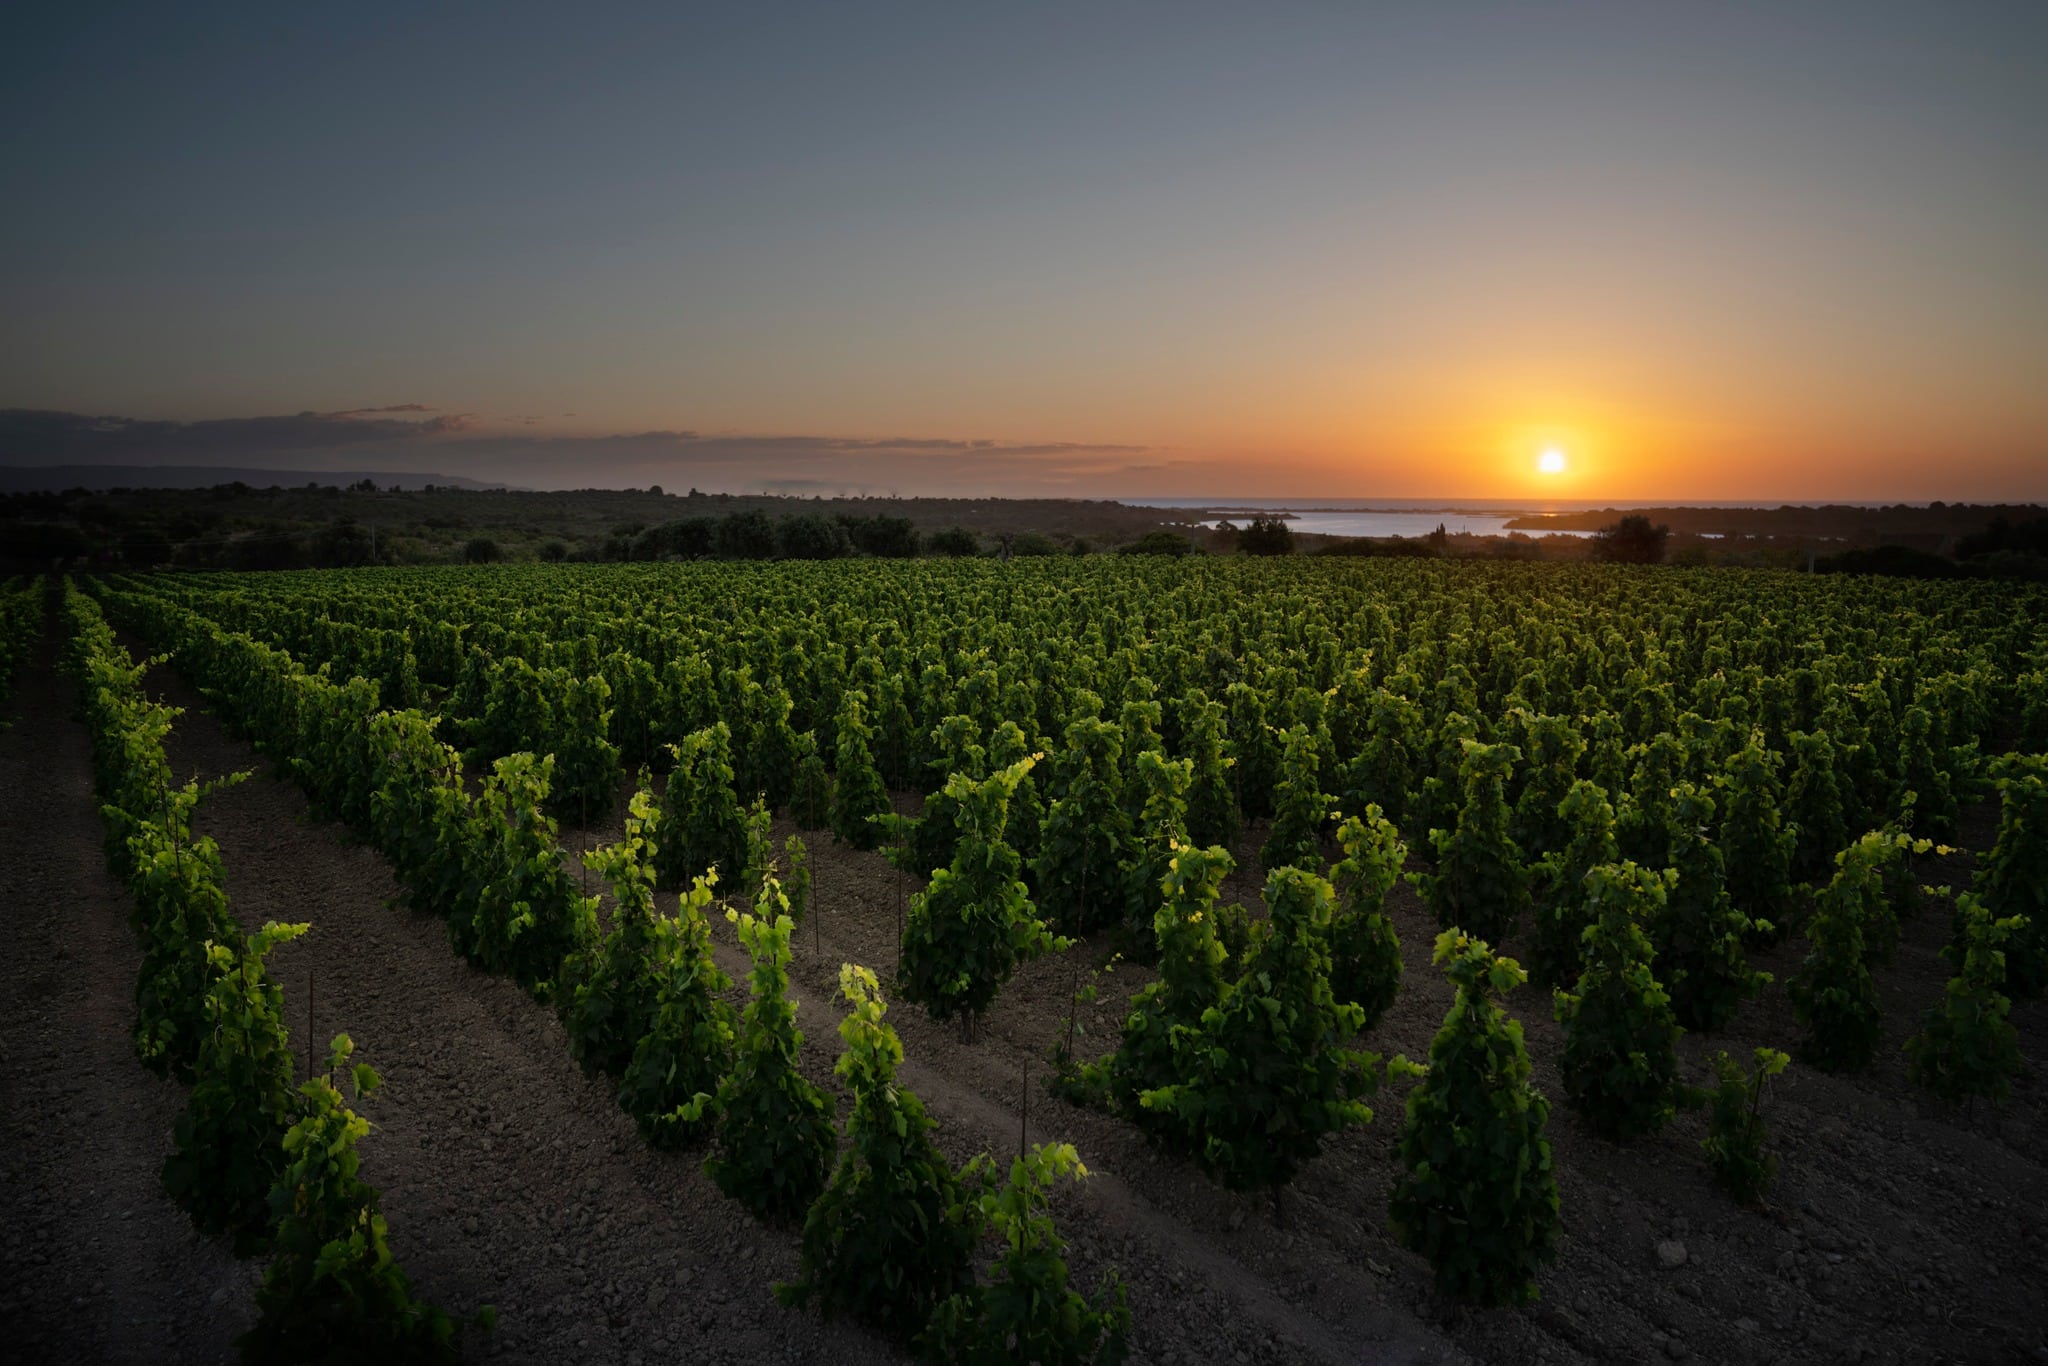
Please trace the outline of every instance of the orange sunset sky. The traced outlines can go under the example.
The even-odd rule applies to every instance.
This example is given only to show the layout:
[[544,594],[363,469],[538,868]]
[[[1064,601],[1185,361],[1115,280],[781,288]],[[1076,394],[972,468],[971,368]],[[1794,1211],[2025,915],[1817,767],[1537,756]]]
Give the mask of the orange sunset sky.
[[437,471],[540,487],[599,485],[840,492],[1603,500],[2048,499],[2048,6],[1846,3],[1785,6],[1505,5],[520,7],[44,11],[0,57],[0,179],[17,209],[0,220],[0,464],[165,463]]

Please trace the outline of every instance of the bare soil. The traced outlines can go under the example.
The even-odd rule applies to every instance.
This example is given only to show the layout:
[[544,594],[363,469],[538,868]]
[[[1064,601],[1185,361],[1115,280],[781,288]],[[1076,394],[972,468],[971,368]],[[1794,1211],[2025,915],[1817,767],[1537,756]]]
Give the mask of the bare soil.
[[[1113,1267],[1129,1284],[1136,1362],[2048,1361],[2043,1083],[2030,1073],[2003,1111],[1953,1112],[1908,1086],[1899,1046],[1942,991],[1947,913],[1934,907],[1909,920],[1895,963],[1877,973],[1888,1026],[1886,1053],[1868,1074],[1837,1079],[1794,1062],[1767,1106],[1781,1171],[1768,1209],[1738,1208],[1713,1185],[1698,1145],[1705,1117],[1686,1113],[1658,1136],[1618,1147],[1595,1138],[1558,1102],[1551,1112],[1566,1232],[1538,1303],[1523,1310],[1461,1312],[1438,1301],[1425,1263],[1396,1246],[1386,1228],[1402,1097],[1382,1092],[1374,1124],[1331,1141],[1280,1202],[1226,1192],[1191,1166],[1156,1154],[1127,1123],[1054,1100],[1043,1087],[1075,979],[1109,955],[1105,940],[1027,966],[1001,993],[974,1043],[908,1005],[890,1011],[907,1049],[901,1076],[940,1120],[939,1143],[955,1161],[1029,1141],[1072,1140],[1094,1175],[1056,1206],[1076,1284],[1089,1289]],[[897,1351],[857,1329],[775,1307],[768,1286],[796,1269],[796,1234],[755,1224],[698,1172],[697,1155],[648,1151],[603,1084],[583,1077],[550,1010],[456,958],[440,925],[388,904],[398,889],[381,857],[324,822],[246,746],[224,734],[176,678],[159,672],[156,684],[188,712],[171,738],[179,777],[255,768],[260,776],[209,799],[198,825],[221,844],[232,902],[243,921],[310,920],[314,931],[274,957],[296,1043],[320,1039],[345,1029],[389,1084],[365,1108],[378,1127],[363,1147],[365,1176],[382,1190],[395,1250],[424,1293],[458,1314],[495,1303],[501,1327],[475,1354],[511,1361],[895,1360]],[[213,1360],[246,1317],[251,1270],[193,1236],[155,1183],[181,1093],[144,1073],[126,1044],[135,958],[124,896],[102,866],[83,735],[44,671],[23,679],[20,724],[0,741],[14,901],[4,955],[4,1177],[17,1214],[0,1233],[8,1273],[0,1315],[9,1338],[99,1360]],[[793,972],[809,1074],[831,1090],[840,962],[894,969],[899,910],[915,885],[881,860],[810,831],[814,919],[799,931]],[[1422,1058],[1452,996],[1427,961],[1436,926],[1405,886],[1390,900],[1408,974],[1399,1000],[1364,1045]],[[1791,943],[1764,957],[1780,980],[1721,1036],[1685,1038],[1681,1052],[1695,1081],[1713,1050],[1789,1045],[1798,1036],[1782,986],[1800,956]],[[1524,988],[1509,1003],[1526,1028],[1538,1087],[1558,1098],[1560,1038],[1544,994]],[[1082,1017],[1084,1056],[1112,1047],[1123,1004],[1151,975],[1120,964]],[[2043,1057],[2048,1011],[2038,1001],[2015,1008],[2024,1055]],[[1970,811],[1963,843],[1986,848],[1995,812]],[[1968,854],[1925,865],[1933,882],[1967,878]],[[720,962],[739,980],[746,960],[719,922]],[[617,813],[600,830],[563,832],[570,849],[617,836]],[[1256,877],[1241,871],[1226,893],[1256,905]],[[1666,1268],[1656,1245],[1683,1242],[1684,1262]],[[1249,869],[1262,831],[1251,830],[1238,853]]]
[[24,672],[6,710],[16,724],[0,735],[0,866],[8,874],[0,930],[0,1345],[12,1362],[231,1361],[233,1337],[252,1321],[253,1274],[220,1244],[201,1238],[163,1192],[159,1173],[185,1088],[147,1073],[132,1050],[133,993],[141,956],[128,922],[131,898],[106,866],[85,729],[71,718],[75,690],[51,668],[52,650],[47,631],[39,660]]

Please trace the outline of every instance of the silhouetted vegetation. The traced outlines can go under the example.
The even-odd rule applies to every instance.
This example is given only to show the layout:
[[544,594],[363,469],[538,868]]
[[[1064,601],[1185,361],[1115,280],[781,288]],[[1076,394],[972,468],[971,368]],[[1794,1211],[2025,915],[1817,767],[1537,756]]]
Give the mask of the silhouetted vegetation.
[[1669,525],[1653,524],[1647,516],[1631,514],[1602,529],[1592,538],[1591,555],[1597,561],[1622,564],[1657,564],[1663,561],[1670,530]]
[[1018,557],[1034,557],[1055,556],[1069,553],[1066,548],[1052,538],[1036,532],[1023,532],[1012,538],[1008,547],[1010,555]]
[[979,541],[973,532],[961,527],[954,527],[932,534],[926,541],[926,549],[935,556],[951,558],[969,557],[978,554],[980,549]]
[[1817,572],[1830,573],[1868,574],[1921,579],[1952,578],[1962,576],[1966,571],[1954,561],[1935,554],[1905,546],[1887,545],[1871,548],[1858,548],[1818,559],[1815,566]]
[[[252,570],[465,562],[471,541],[491,540],[504,561],[576,561],[887,558],[994,553],[1012,558],[1089,553],[1096,546],[1128,547],[1141,554],[1255,553],[1289,539],[1295,553],[1500,560],[1581,560],[1599,555],[1594,537],[1434,532],[1426,536],[1349,538],[1302,532],[1286,519],[1261,515],[1250,527],[1217,521],[1215,510],[1145,508],[1097,500],[796,497],[619,490],[531,491],[440,486],[382,488],[374,479],[262,488],[238,481],[203,487],[0,493],[0,568],[190,568]],[[1938,560],[1967,575],[2048,579],[2048,518],[2040,507],[1937,505],[1886,508],[1676,509],[1630,515],[1672,526],[1663,558],[1671,563],[1926,576]],[[1603,513],[1517,518],[1510,527],[1604,526],[1626,520],[1611,508]],[[1920,554],[1853,555],[1888,545]]]
[[1385,537],[1386,538],[1358,537],[1335,539],[1315,548],[1311,553],[1318,555],[1364,558],[1382,557],[1405,558],[1434,558],[1441,553],[1438,547],[1425,538]]
[[848,557],[853,551],[853,543],[845,528],[834,519],[818,514],[801,514],[782,519],[776,526],[776,547],[781,559],[822,560]]
[[1267,556],[1292,554],[1296,548],[1294,533],[1286,520],[1277,516],[1254,516],[1237,534],[1237,548],[1242,554]]
[[1162,530],[1149,533],[1135,541],[1118,548],[1117,553],[1121,555],[1182,556],[1199,552],[1189,537],[1176,533]]

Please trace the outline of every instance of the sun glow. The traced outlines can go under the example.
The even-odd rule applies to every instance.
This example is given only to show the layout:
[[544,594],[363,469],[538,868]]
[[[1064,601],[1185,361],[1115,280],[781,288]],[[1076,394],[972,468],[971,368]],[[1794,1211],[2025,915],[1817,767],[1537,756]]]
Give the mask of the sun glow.
[[1566,458],[1564,452],[1555,448],[1544,450],[1538,461],[1538,470],[1544,474],[1560,474],[1566,470]]

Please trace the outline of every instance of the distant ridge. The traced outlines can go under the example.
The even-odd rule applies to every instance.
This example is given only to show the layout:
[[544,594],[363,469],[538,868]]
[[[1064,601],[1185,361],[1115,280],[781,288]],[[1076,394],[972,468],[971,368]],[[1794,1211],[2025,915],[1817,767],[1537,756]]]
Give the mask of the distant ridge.
[[513,486],[458,476],[419,472],[287,470],[221,466],[66,465],[62,466],[0,467],[0,492],[57,491],[80,488],[92,491],[115,489],[194,489],[239,482],[254,488],[302,488],[308,484],[343,487],[369,479],[381,489],[417,490],[427,485],[474,490],[506,490]]

